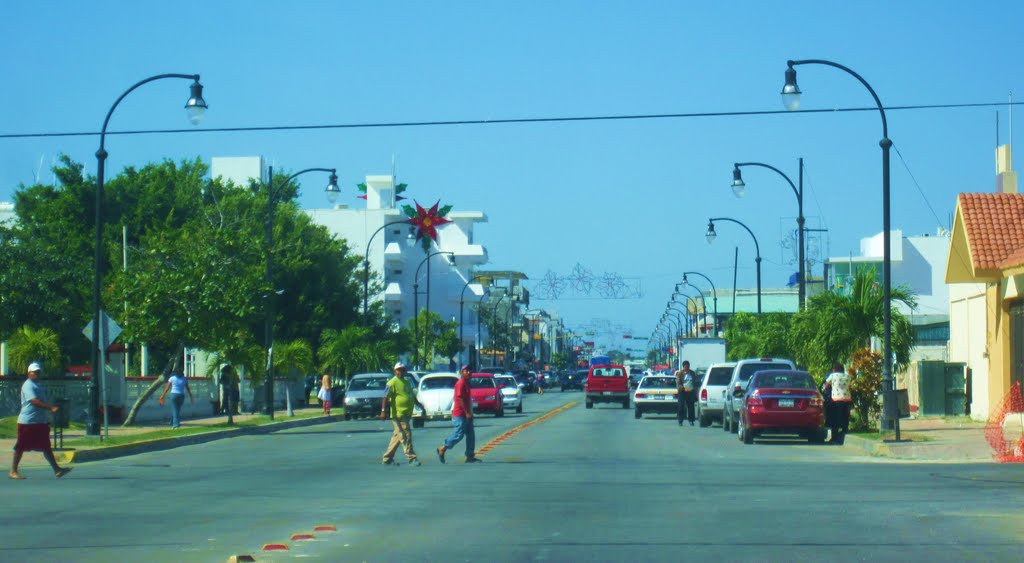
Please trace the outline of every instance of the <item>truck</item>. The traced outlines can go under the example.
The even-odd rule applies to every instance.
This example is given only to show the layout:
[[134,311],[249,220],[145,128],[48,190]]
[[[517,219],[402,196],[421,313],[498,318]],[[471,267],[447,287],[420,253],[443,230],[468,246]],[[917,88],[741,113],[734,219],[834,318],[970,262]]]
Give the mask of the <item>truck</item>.
[[703,374],[712,364],[726,362],[726,340],[721,338],[682,338],[679,345],[679,361],[689,361],[691,369],[699,374]]

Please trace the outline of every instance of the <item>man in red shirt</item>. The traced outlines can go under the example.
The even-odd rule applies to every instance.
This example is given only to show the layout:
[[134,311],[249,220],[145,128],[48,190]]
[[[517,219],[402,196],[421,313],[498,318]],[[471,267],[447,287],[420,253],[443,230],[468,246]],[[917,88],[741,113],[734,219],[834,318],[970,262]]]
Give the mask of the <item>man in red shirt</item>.
[[465,437],[466,441],[466,464],[483,461],[475,456],[475,437],[470,386],[470,377],[473,369],[468,365],[463,365],[460,371],[460,378],[455,387],[454,392],[452,415],[454,431],[436,451],[441,462],[445,464],[445,453]]

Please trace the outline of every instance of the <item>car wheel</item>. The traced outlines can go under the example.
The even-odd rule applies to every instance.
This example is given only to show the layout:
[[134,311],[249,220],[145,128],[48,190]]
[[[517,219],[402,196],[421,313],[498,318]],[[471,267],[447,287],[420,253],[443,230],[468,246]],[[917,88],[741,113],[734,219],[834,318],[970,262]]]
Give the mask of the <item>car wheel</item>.
[[634,414],[635,415],[635,419],[639,419],[642,418],[642,411],[638,408],[636,408]]
[[585,407],[588,409],[592,409],[593,407],[593,402],[589,400],[587,400],[585,404]]
[[517,405],[516,412],[517,414],[521,414],[523,411],[523,409],[521,403],[518,407]]
[[424,427],[425,423],[425,420],[420,418],[414,418],[412,421],[412,426],[415,428],[420,428]]
[[702,429],[707,427],[711,425],[710,419],[706,416],[702,414],[701,413],[699,420],[699,425]]
[[740,441],[748,445],[753,443],[753,438],[751,432],[745,427],[741,417],[737,422],[738,429],[737,434]]
[[731,420],[726,412],[723,412],[722,427],[724,432],[730,432],[731,430],[730,425],[731,427]]

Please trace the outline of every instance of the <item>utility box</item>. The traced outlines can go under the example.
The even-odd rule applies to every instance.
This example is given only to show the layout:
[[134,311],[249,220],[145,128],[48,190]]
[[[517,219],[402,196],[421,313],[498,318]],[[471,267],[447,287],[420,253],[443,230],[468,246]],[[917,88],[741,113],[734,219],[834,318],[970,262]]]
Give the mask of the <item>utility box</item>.
[[920,403],[920,414],[928,416],[957,416],[965,414],[967,401],[966,392],[966,380],[965,363],[950,363],[939,361],[920,361],[918,365],[918,379]]

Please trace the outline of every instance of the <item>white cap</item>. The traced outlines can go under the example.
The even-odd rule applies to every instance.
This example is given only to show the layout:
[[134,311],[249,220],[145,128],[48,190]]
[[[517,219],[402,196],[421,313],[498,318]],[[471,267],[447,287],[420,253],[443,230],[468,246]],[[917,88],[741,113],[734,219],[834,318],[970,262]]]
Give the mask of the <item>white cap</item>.
[[33,362],[31,363],[30,363],[27,369],[28,372],[41,371],[42,371],[42,369],[41,365],[37,362]]
[[397,362],[394,366],[393,370],[404,369],[406,369],[406,366],[401,362]]

